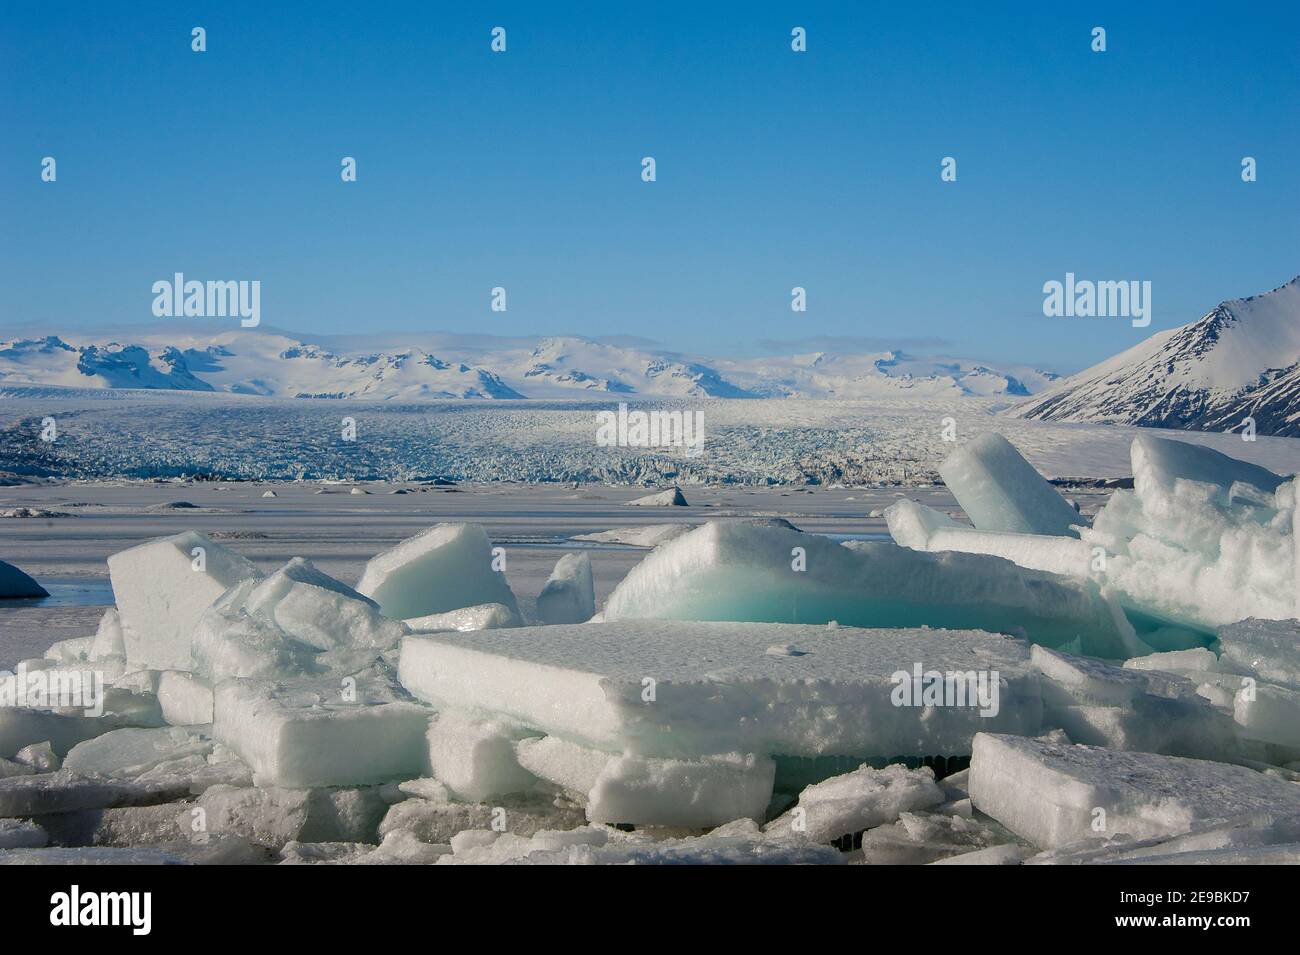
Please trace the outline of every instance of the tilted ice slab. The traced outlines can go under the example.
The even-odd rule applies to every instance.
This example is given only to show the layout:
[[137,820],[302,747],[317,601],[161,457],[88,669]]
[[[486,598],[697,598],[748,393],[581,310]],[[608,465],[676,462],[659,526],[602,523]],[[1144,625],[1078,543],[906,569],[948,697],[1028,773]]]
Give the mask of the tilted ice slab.
[[0,817],[23,817],[129,805],[147,805],[174,801],[189,794],[188,781],[181,778],[142,782],[83,776],[65,769],[51,773],[0,779]]
[[399,688],[393,687],[381,668],[351,677],[331,677],[286,681],[230,680],[218,685],[215,691],[213,736],[237,752],[252,769],[256,785],[302,788],[337,785],[360,785],[421,776],[426,761],[425,736],[430,714],[426,708],[405,701]]
[[117,608],[120,614],[127,659],[134,669],[191,670],[191,634],[201,615],[226,590],[242,580],[261,577],[253,564],[238,554],[191,530],[173,536],[156,539],[109,556],[108,563]]
[[1236,485],[1248,485],[1271,495],[1286,479],[1262,467],[1230,457],[1207,446],[1140,433],[1134,441],[1131,453],[1134,469],[1135,489],[1141,497],[1160,492],[1171,493],[1178,480],[1214,485],[1224,496],[1243,491]]
[[193,635],[194,671],[212,682],[230,678],[275,678],[307,673],[351,672],[371,664],[382,651],[394,648],[408,629],[402,622],[383,617],[374,601],[316,569],[309,561],[296,557],[269,577],[258,581],[242,581],[217,599],[201,616]]
[[1225,668],[1252,674],[1261,680],[1300,690],[1300,622],[1294,619],[1280,620],[1246,619],[1217,630]]
[[537,603],[538,617],[546,624],[582,623],[590,619],[595,613],[594,587],[590,560],[587,554],[565,554],[560,558],[540,593]]
[[493,548],[481,526],[461,523],[445,523],[437,525],[377,555],[368,562],[356,590],[376,602],[385,616],[401,619],[437,614],[481,604],[499,603],[518,613],[517,602],[502,573],[494,569]]
[[982,733],[975,738],[970,773],[970,794],[975,807],[1040,848],[1053,848],[1092,837],[1125,834],[1136,839],[1184,833],[1199,821],[1268,810],[1300,810],[1300,786],[1247,768],[1215,762],[1058,743],[1020,737]]
[[1005,531],[1042,535],[1073,536],[1072,526],[1087,523],[1004,437],[996,433],[986,433],[957,448],[939,467],[940,476],[977,529],[991,531]]
[[1260,684],[1252,687],[1244,687],[1236,693],[1234,701],[1234,717],[1243,737],[1285,747],[1293,751],[1300,751],[1300,691],[1267,684]]
[[283,567],[251,588],[244,604],[248,612],[270,618],[291,638],[322,651],[341,649],[367,649],[382,650],[394,647],[406,631],[401,622],[382,615],[376,602],[348,586],[321,572],[304,558],[293,558]]
[[135,778],[162,765],[196,755],[206,758],[213,750],[212,738],[192,730],[179,727],[127,728],[115,730],[79,744],[69,751],[63,763],[64,769],[85,775],[95,774],[108,777]]
[[[1037,677],[1027,672],[1027,648],[1019,641],[978,631],[878,630],[807,625],[625,621],[605,623],[407,636],[402,645],[399,680],[412,694],[435,705],[504,718],[538,731],[611,752],[673,757],[727,753],[796,756],[892,757],[902,755],[966,754],[978,730],[1036,733],[1042,720]],[[918,663],[924,671],[999,672],[997,715],[981,716],[977,705],[922,708],[894,705],[895,672],[911,674]]]
[[20,598],[37,598],[49,596],[48,592],[30,576],[13,565],[0,560],[0,599]]
[[241,582],[222,595],[201,614],[192,634],[190,670],[209,683],[238,678],[261,679],[284,678],[308,673],[312,669],[318,649],[293,639],[270,618],[249,612],[245,603],[256,582],[249,580]]
[[504,604],[491,603],[467,607],[443,613],[411,618],[402,621],[414,632],[428,632],[450,630],[467,632],[472,631],[513,627],[521,625],[518,615]]
[[105,688],[103,695],[103,713],[98,716],[87,716],[85,709],[65,708],[55,710],[18,706],[6,702],[5,682],[0,680],[0,758],[11,757],[28,745],[49,741],[57,755],[63,755],[80,742],[122,727],[157,727],[163,722],[158,702],[151,694],[134,693],[119,687]]
[[1095,558],[1092,547],[1076,537],[979,530],[953,521],[944,514],[917,502],[901,500],[886,509],[885,516],[890,533],[896,543],[914,550],[936,552],[951,551],[1000,557],[1026,568],[1071,577],[1088,577]]
[[1002,559],[966,554],[926,554],[888,543],[858,542],[843,546],[823,537],[775,527],[740,523],[709,523],[653,551],[620,582],[605,604],[605,621],[636,619],[717,620],[839,624],[869,627],[954,627],[1022,634],[1034,642],[1055,646],[1075,641],[1089,652],[1121,658],[1134,655],[1131,630],[1118,608],[1109,606],[1093,584],[1020,568]]
[[878,769],[865,765],[852,772],[833,777],[808,787],[800,795],[797,805],[766,825],[765,831],[773,834],[819,843],[896,821],[901,812],[932,807],[945,801],[944,793],[935,782],[933,772],[928,766],[913,770],[897,764]]
[[[1200,693],[1199,684],[1184,676],[1155,669],[1114,666],[1105,662],[1035,647],[1031,651],[1032,666],[1040,672],[1045,724],[1062,728],[1073,742],[1110,748],[1233,762],[1246,756],[1229,712],[1214,706]],[[1214,657],[1209,651],[1182,651],[1182,659],[1193,653]],[[1177,654],[1155,655],[1180,659]]]

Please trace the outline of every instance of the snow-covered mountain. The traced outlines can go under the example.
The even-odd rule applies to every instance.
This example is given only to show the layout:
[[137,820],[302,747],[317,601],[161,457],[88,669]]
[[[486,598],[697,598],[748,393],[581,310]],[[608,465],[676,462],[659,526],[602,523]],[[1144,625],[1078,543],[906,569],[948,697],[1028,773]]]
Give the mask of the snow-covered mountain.
[[1137,346],[1061,382],[1007,412],[1018,417],[1074,421],[1110,421],[1158,427],[1222,431],[1240,429],[1246,416],[1253,417],[1259,435],[1300,436],[1300,280],[1299,276],[1278,289],[1248,298],[1225,301],[1196,322],[1157,334]]
[[268,329],[191,330],[147,328],[126,338],[67,335],[0,340],[0,386],[161,389],[221,392],[269,396],[401,400],[459,398],[497,399],[724,398],[829,398],[1023,396],[1039,392],[1057,376],[1027,367],[994,366],[972,360],[920,357],[893,351],[864,354],[832,354],[825,352],[744,360],[692,357],[644,345],[613,344],[576,337],[495,340],[465,336],[414,336],[405,341],[377,335],[370,344],[378,351],[354,351],[346,341],[329,347]]

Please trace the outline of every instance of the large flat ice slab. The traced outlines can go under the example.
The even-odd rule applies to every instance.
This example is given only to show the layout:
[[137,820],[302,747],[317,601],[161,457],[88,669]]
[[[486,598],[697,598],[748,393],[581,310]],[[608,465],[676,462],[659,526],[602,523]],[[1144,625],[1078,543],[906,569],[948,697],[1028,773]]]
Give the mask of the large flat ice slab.
[[260,576],[253,564],[238,554],[191,530],[180,534],[152,540],[109,556],[108,563],[116,604],[120,616],[127,659],[133,669],[191,670],[191,634],[201,615],[217,598],[239,581]]
[[1117,751],[1082,745],[1065,745],[1038,739],[980,733],[975,739],[970,776],[970,795],[975,807],[1040,848],[1053,848],[1091,838],[1125,834],[1137,840],[1186,832],[1199,822],[1253,812],[1300,810],[1300,786],[1244,767],[1194,759]]
[[641,619],[718,620],[839,624],[868,627],[939,627],[972,628],[1026,635],[1033,642],[1054,646],[1076,642],[1090,652],[1111,657],[1128,657],[1127,625],[1102,598],[1095,584],[1022,568],[999,558],[956,553],[930,554],[880,542],[854,542],[846,547],[821,536],[770,526],[715,521],[655,549],[611,593],[604,610],[606,620]]
[[955,449],[939,467],[940,475],[974,525],[981,530],[1060,536],[1073,535],[1072,526],[1087,523],[1004,437],[995,433],[986,433]]
[[[399,679],[411,693],[438,706],[508,718],[523,726],[606,751],[673,757],[740,752],[764,755],[879,757],[969,753],[972,736],[982,730],[1035,734],[1042,719],[1037,677],[1028,671],[1028,647],[1010,638],[975,631],[881,630],[806,625],[625,621],[621,622],[407,636],[403,642]],[[978,705],[900,706],[894,700],[898,672],[912,674],[918,664],[924,672],[999,673],[997,714],[982,716]]]

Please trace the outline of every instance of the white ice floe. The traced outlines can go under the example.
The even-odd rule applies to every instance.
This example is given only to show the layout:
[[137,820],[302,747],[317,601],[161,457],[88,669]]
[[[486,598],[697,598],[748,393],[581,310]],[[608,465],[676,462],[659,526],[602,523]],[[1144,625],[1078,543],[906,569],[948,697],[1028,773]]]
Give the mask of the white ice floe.
[[141,781],[82,776],[65,769],[51,773],[17,776],[0,779],[0,817],[27,817],[89,809],[100,809],[117,806],[154,804],[175,801],[189,794],[188,780],[179,777],[152,781]]
[[459,832],[479,830],[503,831],[527,838],[536,832],[549,829],[568,830],[584,825],[586,821],[582,809],[569,805],[558,805],[550,800],[529,796],[498,799],[490,803],[470,803],[441,798],[409,798],[393,805],[380,823],[379,834],[385,836],[396,831],[409,831],[425,843],[448,844]]
[[[962,857],[977,851],[1003,850],[992,859],[970,860],[970,864],[1017,864],[1021,854],[1014,835],[988,818],[942,811],[942,806],[930,811],[901,811],[896,822],[863,832],[861,850],[863,863],[873,865],[919,865],[930,864],[946,858]],[[1015,849],[1013,862],[1008,847]]]
[[[49,742],[56,754],[63,755],[80,742],[122,727],[153,727],[162,725],[163,719],[156,697],[149,693],[134,693],[120,687],[110,687],[103,690],[103,712],[100,716],[86,715],[87,710],[70,708],[56,710],[0,704],[0,757],[11,757],[30,744]],[[4,684],[0,681],[0,695]]]
[[1041,675],[1045,724],[1062,728],[1072,742],[1117,749],[1236,762],[1249,755],[1239,739],[1229,712],[1212,704],[1198,682],[1180,674],[1154,669],[1118,667],[1102,661],[1069,655],[1035,646],[1031,652],[1031,662]]
[[1092,548],[1078,537],[981,530],[957,522],[930,507],[910,500],[899,500],[886,509],[885,516],[890,533],[896,543],[914,550],[937,552],[950,551],[1001,557],[1027,569],[1043,571],[1068,577],[1089,577],[1094,555]]
[[[1105,553],[1105,561],[1095,573],[1119,594],[1125,605],[1174,623],[1209,629],[1250,617],[1281,618],[1294,616],[1296,606],[1293,523],[1295,508],[1294,481],[1265,489],[1245,481],[1246,477],[1271,486],[1280,478],[1203,448],[1141,435],[1131,446],[1135,490],[1115,492],[1083,536],[1085,543]],[[1226,470],[1238,475],[1227,488],[1213,479],[1227,480]],[[1163,647],[1145,637],[1156,649],[1181,649],[1187,645]],[[1188,477],[1173,468],[1185,468]]]
[[177,826],[187,832],[199,831],[217,835],[238,835],[256,844],[278,849],[290,842],[374,842],[378,840],[378,827],[392,801],[380,787],[340,789],[294,789],[217,786],[209,789],[190,807],[173,807],[172,817]]
[[1242,736],[1248,739],[1279,745],[1300,754],[1300,691],[1262,683],[1257,685],[1247,685],[1238,690],[1234,699],[1234,717]]
[[518,613],[516,600],[505,578],[504,564],[500,563],[482,527],[470,524],[446,523],[437,525],[377,555],[368,562],[357,588],[360,593],[375,600],[384,615],[397,619],[427,616],[487,603],[499,603]]
[[679,488],[674,487],[660,492],[631,500],[625,503],[631,506],[687,506],[687,500]]
[[770,757],[747,754],[725,754],[686,760],[624,755],[611,758],[600,771],[588,795],[587,817],[591,822],[630,823],[645,826],[713,827],[735,819],[746,818],[761,822],[771,799],[776,765]]
[[526,792],[536,784],[536,777],[519,765],[513,744],[519,737],[518,728],[496,720],[483,720],[450,710],[434,716],[428,730],[428,764],[433,776],[459,798],[471,802],[479,802],[491,797]]
[[1294,619],[1280,620],[1246,619],[1217,630],[1222,650],[1222,669],[1233,670],[1251,674],[1264,681],[1300,690],[1300,622]]
[[307,673],[347,673],[370,665],[383,651],[393,649],[408,630],[402,622],[382,616],[375,602],[321,572],[299,557],[263,580],[241,582],[218,598],[201,616],[193,634],[193,670],[213,683],[230,678],[284,678]]
[[586,541],[602,543],[615,543],[645,547],[654,547],[672,540],[693,529],[693,525],[681,523],[671,523],[617,528],[606,531],[574,535],[571,539],[577,541]]
[[1018,865],[1022,861],[1023,855],[1022,849],[1017,844],[1007,843],[938,859],[928,864],[935,865]]
[[537,613],[542,622],[548,624],[582,623],[589,620],[595,613],[594,587],[590,560],[587,554],[565,554],[560,558],[544,586],[537,600]]
[[1029,534],[1070,536],[1072,526],[1087,523],[1038,473],[1002,435],[994,433],[986,433],[957,448],[938,468],[944,482],[977,528],[986,531],[1005,531]]
[[426,708],[405,701],[403,691],[393,686],[381,669],[352,676],[284,681],[228,680],[215,688],[213,736],[236,751],[252,769],[257,785],[303,788],[338,785],[361,785],[420,776],[426,761],[425,735],[430,714]]
[[79,774],[134,779],[162,766],[196,755],[206,758],[214,750],[211,737],[193,729],[178,727],[156,728],[127,728],[115,730],[79,744],[70,750],[63,762],[63,768]]
[[283,567],[248,590],[243,606],[251,613],[270,619],[290,638],[321,651],[346,650],[385,650],[395,646],[407,630],[401,622],[382,615],[375,601],[318,570],[304,558],[293,558]]
[[191,668],[191,634],[201,615],[214,600],[239,581],[261,577],[255,567],[243,557],[191,530],[173,536],[155,539],[109,556],[108,563],[117,609],[120,614],[127,659],[134,669],[168,669],[187,670]]
[[162,671],[158,676],[157,695],[164,720],[174,726],[210,725],[213,720],[213,691],[211,686],[196,675],[179,671]]
[[[879,757],[968,753],[972,734],[984,730],[1037,733],[1042,715],[1037,676],[1028,671],[1028,647],[1014,639],[975,631],[877,630],[813,625],[624,621],[607,623],[407,636],[403,642],[399,675],[408,691],[436,706],[492,714],[531,729],[609,752],[681,758],[735,752],[777,756]],[[896,693],[911,689],[917,663],[925,673],[937,673],[942,696],[945,673],[984,674],[986,692],[996,687],[996,706],[980,706],[973,685],[962,685],[962,704],[925,707],[920,692],[896,705]],[[765,649],[790,642],[805,652],[796,656],[771,656]]]
[[1068,745],[1020,737],[982,733],[975,738],[970,775],[970,792],[974,807],[1040,848],[1053,848],[1100,835],[1125,835],[1137,839],[1185,833],[1198,822],[1243,813],[1285,810],[1300,813],[1300,786],[1244,767],[1196,759],[1117,751],[1082,745]]

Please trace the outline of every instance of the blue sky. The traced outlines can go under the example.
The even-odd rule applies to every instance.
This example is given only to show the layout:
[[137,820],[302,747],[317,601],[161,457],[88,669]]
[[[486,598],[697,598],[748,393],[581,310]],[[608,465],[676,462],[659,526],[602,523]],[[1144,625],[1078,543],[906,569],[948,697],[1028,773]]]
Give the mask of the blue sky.
[[[895,342],[922,352],[929,341],[951,354],[1075,369],[1202,314],[1222,299],[1267,290],[1300,271],[1300,4],[1052,4],[664,3],[647,4],[155,3],[7,4],[0,27],[0,329],[153,323],[151,284],[180,270],[193,279],[260,279],[263,324],[325,335],[427,329],[517,335],[643,336],[682,350],[742,356],[797,340]],[[1154,322],[1145,330],[1118,319],[1046,319],[1041,285],[1070,271],[1084,278],[1151,280]],[[508,288],[508,312],[489,311],[491,287]],[[790,288],[808,288],[808,312],[790,312]],[[358,182],[340,181],[340,157],[357,157]],[[958,182],[940,182],[941,157],[957,157]],[[790,29],[808,29],[808,53],[790,51]],[[490,52],[490,29],[507,28],[508,52]],[[40,182],[40,159],[57,158],[58,182]],[[1256,156],[1260,180],[1242,183],[1240,160]],[[190,51],[191,27],[207,28],[208,52]],[[656,157],[658,182],[641,182],[640,158]],[[1090,51],[1091,28],[1106,27],[1108,52]]]

